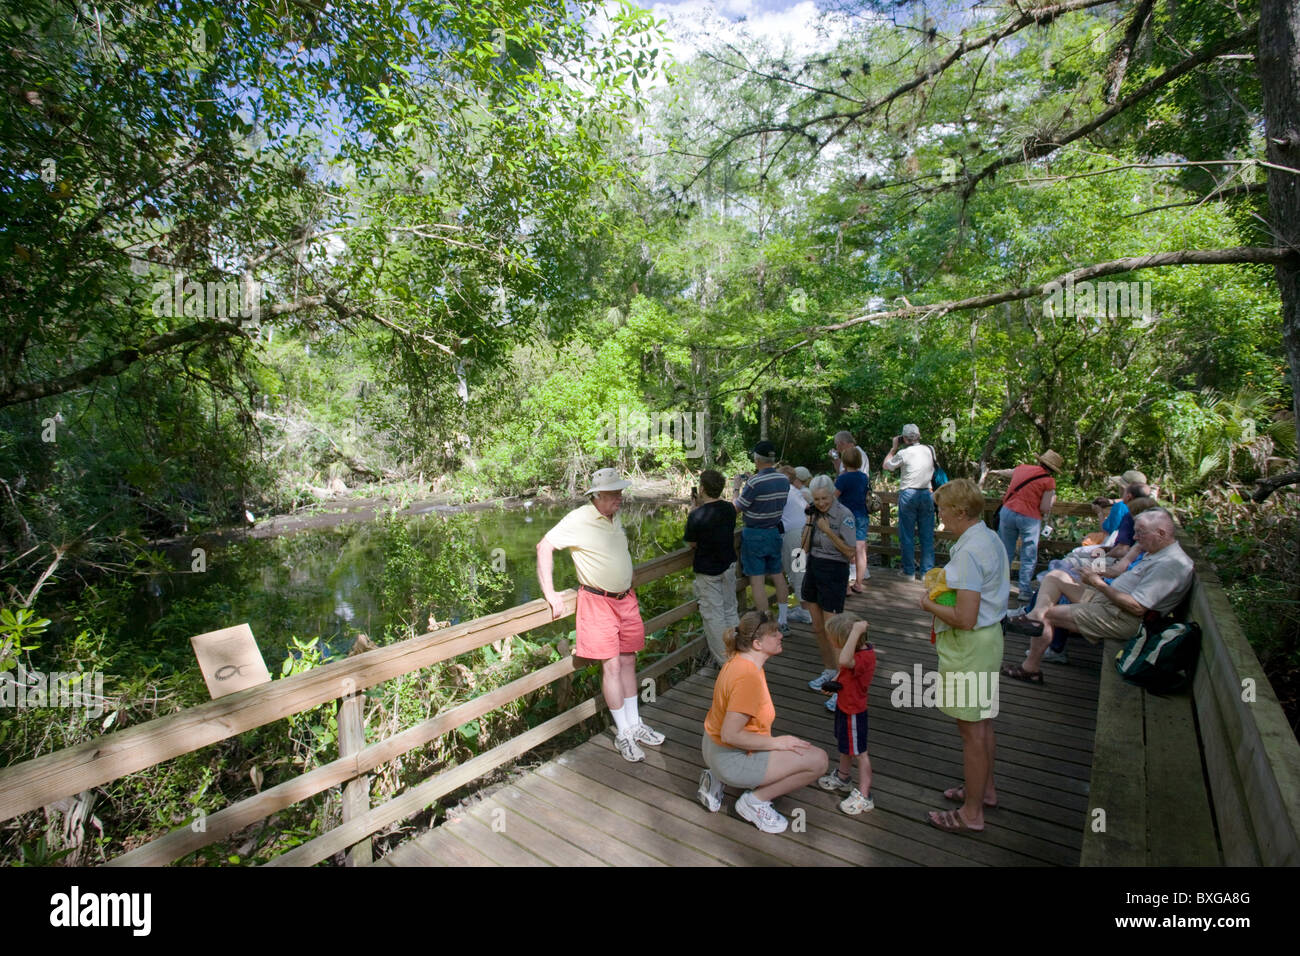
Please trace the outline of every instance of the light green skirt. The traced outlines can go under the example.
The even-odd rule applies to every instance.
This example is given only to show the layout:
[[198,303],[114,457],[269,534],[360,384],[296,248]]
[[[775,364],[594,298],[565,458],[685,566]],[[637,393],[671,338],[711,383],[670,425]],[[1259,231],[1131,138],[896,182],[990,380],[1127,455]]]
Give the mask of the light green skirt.
[[938,691],[939,708],[944,713],[960,720],[975,721],[995,717],[999,707],[998,684],[1004,649],[1003,631],[999,622],[988,626],[971,630],[948,630],[937,632],[936,639],[940,680]]

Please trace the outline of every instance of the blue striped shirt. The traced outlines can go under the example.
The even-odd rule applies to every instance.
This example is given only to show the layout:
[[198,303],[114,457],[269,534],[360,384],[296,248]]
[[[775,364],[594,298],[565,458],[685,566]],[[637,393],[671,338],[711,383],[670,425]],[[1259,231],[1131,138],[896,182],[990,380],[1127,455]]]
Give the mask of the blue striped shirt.
[[751,477],[735,501],[736,508],[742,516],[745,528],[778,528],[790,488],[789,480],[774,468],[770,467],[761,470]]

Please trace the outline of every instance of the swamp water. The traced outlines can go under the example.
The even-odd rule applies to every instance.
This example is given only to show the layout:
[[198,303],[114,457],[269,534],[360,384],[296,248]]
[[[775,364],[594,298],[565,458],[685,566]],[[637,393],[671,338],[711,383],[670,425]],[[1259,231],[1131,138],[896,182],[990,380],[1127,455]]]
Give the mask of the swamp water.
[[[190,636],[248,622],[271,674],[277,676],[295,637],[302,642],[316,637],[327,656],[346,654],[358,634],[364,633],[379,645],[404,636],[409,625],[419,634],[430,630],[429,617],[452,624],[540,598],[534,546],[576,503],[527,503],[466,512],[437,509],[414,516],[388,517],[235,542],[206,550],[202,573],[190,572],[190,549],[178,550],[172,560],[180,571],[150,578],[132,603],[132,632],[119,635],[120,641],[145,643],[165,671],[194,666]],[[638,564],[679,548],[687,510],[684,505],[629,500],[620,511],[634,561]],[[691,598],[689,570],[637,589],[645,618]],[[567,554],[556,554],[553,580],[558,591],[577,585],[572,562]],[[572,617],[529,633],[530,640],[553,640],[572,629]]]

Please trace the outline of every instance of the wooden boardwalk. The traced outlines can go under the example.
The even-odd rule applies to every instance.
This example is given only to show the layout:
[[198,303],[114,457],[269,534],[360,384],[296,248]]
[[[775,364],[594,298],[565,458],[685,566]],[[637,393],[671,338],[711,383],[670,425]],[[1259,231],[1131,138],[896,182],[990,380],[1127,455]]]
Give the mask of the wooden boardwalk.
[[[602,733],[452,815],[444,824],[408,841],[375,863],[392,866],[589,865],[1078,865],[1085,827],[1102,649],[1075,640],[1069,648],[1070,666],[1045,664],[1045,686],[1000,681],[996,769],[1000,806],[986,815],[986,832],[968,837],[942,833],[925,823],[926,810],[951,807],[940,791],[961,781],[961,745],[954,721],[936,710],[892,707],[891,673],[934,670],[937,660],[928,639],[930,619],[915,607],[921,586],[878,568],[864,595],[850,597],[849,608],[866,616],[880,657],[870,694],[869,752],[872,760],[875,810],[854,818],[837,811],[838,797],[811,786],[778,799],[775,806],[795,823],[803,810],[802,825],[775,836],[761,833],[731,810],[739,791],[728,788],[723,812],[708,814],[694,798],[702,766],[700,739],[717,669],[707,666],[641,709],[646,721],[669,738],[661,748],[646,748],[645,762],[629,764],[616,753],[610,732]],[[806,688],[821,667],[809,626],[794,624],[783,653],[765,666],[777,713],[775,734],[794,734],[824,745],[834,764],[837,754],[824,696]],[[1005,661],[1022,660],[1028,639],[1008,634]]]

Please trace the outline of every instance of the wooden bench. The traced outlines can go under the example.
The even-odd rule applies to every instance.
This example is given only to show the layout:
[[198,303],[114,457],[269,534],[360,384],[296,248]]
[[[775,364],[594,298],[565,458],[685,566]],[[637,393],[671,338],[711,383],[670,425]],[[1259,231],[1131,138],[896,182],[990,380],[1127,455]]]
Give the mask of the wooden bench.
[[1192,697],[1188,692],[1162,697],[1125,682],[1114,667],[1114,656],[1124,644],[1108,640],[1102,658],[1089,806],[1081,858],[1083,866],[1191,866],[1223,863],[1211,808],[1209,787],[1204,773]]
[[1300,865],[1300,747],[1214,572],[1189,541],[1179,534],[1184,548],[1196,563],[1196,578],[1187,602],[1187,618],[1202,626],[1201,653],[1191,690],[1164,698],[1125,682],[1114,669],[1114,657],[1123,644],[1108,641],[1103,655],[1088,815],[1080,864],[1086,866]]

